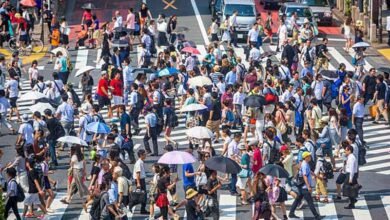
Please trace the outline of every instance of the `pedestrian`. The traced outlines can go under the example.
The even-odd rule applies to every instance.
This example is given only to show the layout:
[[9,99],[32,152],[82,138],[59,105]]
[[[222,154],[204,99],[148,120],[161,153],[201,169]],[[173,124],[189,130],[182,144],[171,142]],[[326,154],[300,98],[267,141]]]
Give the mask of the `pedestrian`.
[[[239,152],[240,154],[238,147],[239,143],[241,140],[242,135],[240,133],[236,133],[235,135],[234,133],[234,139],[229,143],[227,153],[227,157],[235,161],[238,161],[239,159]],[[237,174],[231,174],[231,181],[229,186],[229,190],[231,195],[238,195],[238,193],[236,189],[237,179]],[[244,188],[246,186],[242,184]],[[245,199],[244,202],[246,202]]]
[[10,73],[10,79],[7,84],[6,82],[5,88],[6,92],[5,96],[8,97],[11,109],[8,117],[11,122],[14,111],[16,115],[18,121],[20,121],[20,117],[19,112],[17,105],[17,101],[19,93],[19,81],[18,83],[19,77],[13,76]]
[[241,168],[242,168],[241,172],[236,176],[238,176],[237,181],[237,186],[240,190],[241,196],[241,205],[248,205],[247,198],[247,186],[250,190],[251,186],[251,179],[252,173],[250,167],[250,157],[244,144],[239,144],[237,148],[240,151],[240,155],[241,159],[239,162],[236,158],[237,164],[238,162]]
[[[146,180],[145,182],[146,176],[146,172],[144,162],[146,158],[147,152],[146,154],[145,150],[141,149],[142,150],[138,150],[137,155],[138,155],[138,159],[134,166],[133,175],[133,179],[135,180],[136,188],[137,189],[142,190],[146,192]],[[141,209],[140,214],[145,215],[149,215],[150,213],[146,210],[146,194],[145,192],[144,195],[145,199],[142,201],[145,201],[145,202],[141,203]],[[130,200],[129,206],[129,210],[132,210],[133,206],[137,204],[133,204],[133,201]]]
[[[56,48],[60,45],[60,37],[59,24],[57,23],[53,26],[52,27],[51,32],[49,36],[50,36],[51,41],[51,45],[50,50],[54,50]],[[50,58],[48,62],[48,64],[52,64],[53,62],[53,55],[54,54],[50,53]]]
[[377,110],[375,119],[373,123],[376,124],[380,123],[378,121],[382,114],[387,124],[389,123],[388,110],[389,109],[385,109],[385,102],[384,104],[387,88],[388,90],[386,83],[384,83],[384,79],[383,75],[378,75],[376,79],[376,86],[374,95],[373,100],[375,100],[375,105],[377,106]]
[[[65,135],[67,136],[74,132],[74,108],[72,105],[68,104],[68,96],[62,96],[62,104],[58,106],[57,111],[56,109],[55,117],[60,120],[62,126],[65,130]],[[61,148],[63,151],[66,146],[67,148],[67,145],[68,144],[64,143]]]
[[365,101],[363,97],[359,96],[358,98],[357,96],[357,102],[354,104],[352,113],[352,123],[356,130],[360,139],[361,143],[365,143],[364,139],[363,130],[363,123],[365,112],[364,101]]
[[206,187],[207,189],[207,196],[211,198],[212,204],[210,208],[209,206],[207,211],[206,209],[206,216],[210,216],[214,219],[212,220],[218,220],[220,217],[219,206],[218,195],[218,191],[221,187],[222,186],[220,181],[219,180],[217,175],[217,171],[213,170],[210,170],[210,175],[207,181]]
[[150,188],[149,189],[149,210],[150,214],[149,219],[151,219],[155,218],[155,213],[154,208],[156,201],[156,199],[155,199],[158,195],[157,187],[158,181],[160,178],[160,167],[157,163],[153,164],[152,168],[151,168],[153,173],[154,173],[153,177],[149,184]]
[[90,71],[87,71],[83,73],[81,80],[81,84],[83,96],[82,100],[85,101],[87,96],[92,94],[92,89],[94,85],[94,81],[92,76],[90,75]]
[[264,43],[268,38],[270,41],[270,45],[273,45],[273,34],[272,27],[273,23],[272,19],[272,15],[271,11],[268,11],[267,13],[267,17],[264,23],[264,32],[266,36],[263,40]]
[[16,134],[16,131],[12,126],[7,120],[8,108],[10,108],[11,107],[9,102],[8,101],[5,97],[5,92],[4,90],[0,90],[0,125],[1,127],[4,125],[10,130],[12,134]]
[[358,183],[357,184],[358,172],[358,161],[356,157],[354,155],[354,149],[350,146],[346,146],[345,149],[345,153],[347,158],[346,163],[345,172],[346,172],[344,184],[343,188],[345,187],[347,188],[346,193],[345,191],[347,197],[349,198],[349,202],[350,202],[348,206],[344,207],[346,209],[353,209],[355,208],[355,204],[357,201],[357,197],[358,191],[357,187]]
[[212,101],[212,107],[210,110],[210,114],[208,120],[206,124],[206,127],[210,129],[215,135],[214,143],[218,143],[219,137],[219,129],[221,117],[222,117],[221,112],[221,104],[219,100],[218,99],[218,94],[214,92],[211,93]]
[[[327,182],[324,162],[325,164],[326,160],[323,155],[323,152],[320,147],[316,152],[317,161],[314,173],[316,180],[316,195],[315,200],[320,202],[327,203],[329,202],[328,197]],[[321,198],[321,194],[324,198],[322,201]]]
[[48,194],[48,196],[46,200],[45,201],[47,213],[54,213],[54,209],[53,211],[50,207],[54,199],[54,195],[51,183],[52,182],[54,183],[54,187],[56,187],[57,183],[56,181],[50,179],[49,174],[49,167],[50,155],[47,153],[43,155],[40,157],[44,158],[43,162],[41,163],[43,175],[43,184],[42,182],[44,192]]
[[352,46],[352,19],[349,15],[342,26],[342,31],[346,40],[345,47],[343,48],[348,54]]
[[101,77],[99,80],[97,87],[96,94],[99,106],[99,108],[103,108],[104,106],[108,106],[108,117],[110,118],[112,117],[112,113],[111,100],[110,100],[112,97],[110,93],[110,89],[109,85],[108,76],[106,71],[102,71],[101,73]]
[[114,105],[112,108],[114,111],[116,108],[117,112],[117,116],[119,119],[119,109],[123,104],[123,93],[124,89],[121,77],[122,73],[118,72],[115,74],[115,78],[110,81],[109,89],[110,89],[113,101],[114,101]]
[[9,212],[11,208],[17,220],[21,220],[17,206],[18,200],[17,202],[18,196],[18,189],[19,189],[16,180],[16,169],[12,167],[6,169],[7,178],[8,180],[7,184],[6,201],[4,215],[4,219],[8,219]]

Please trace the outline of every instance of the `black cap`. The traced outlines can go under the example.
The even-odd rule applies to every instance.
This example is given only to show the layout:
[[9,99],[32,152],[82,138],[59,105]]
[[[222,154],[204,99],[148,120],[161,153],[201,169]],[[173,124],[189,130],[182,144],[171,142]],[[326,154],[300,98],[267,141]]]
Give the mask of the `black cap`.
[[165,146],[164,149],[164,150],[169,151],[167,152],[173,151],[174,148],[173,147],[171,144],[169,144]]

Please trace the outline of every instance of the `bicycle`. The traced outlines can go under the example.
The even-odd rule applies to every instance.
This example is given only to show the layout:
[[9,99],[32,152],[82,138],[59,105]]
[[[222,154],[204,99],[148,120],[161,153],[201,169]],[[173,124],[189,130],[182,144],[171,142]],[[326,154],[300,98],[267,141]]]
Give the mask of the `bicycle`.
[[40,40],[35,39],[31,39],[31,41],[29,45],[25,47],[22,47],[19,43],[16,37],[11,37],[11,38],[8,42],[8,47],[12,52],[19,51],[20,55],[22,56],[26,55],[25,56],[31,55],[31,53],[39,53],[43,51],[43,46],[44,48],[43,42]]

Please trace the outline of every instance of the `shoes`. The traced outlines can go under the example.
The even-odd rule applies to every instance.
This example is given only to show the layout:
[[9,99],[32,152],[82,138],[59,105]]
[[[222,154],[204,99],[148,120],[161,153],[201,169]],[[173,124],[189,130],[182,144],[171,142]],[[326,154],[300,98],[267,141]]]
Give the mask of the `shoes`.
[[291,214],[291,212],[288,216],[288,218],[299,219],[301,218],[299,217],[294,214]]
[[298,205],[297,209],[300,210],[302,209],[305,203],[302,199],[302,202]]
[[343,198],[340,196],[338,196],[334,199],[337,200],[341,200]]
[[150,154],[149,156],[158,156],[158,154],[152,153],[154,154]]
[[49,208],[48,208],[45,210],[49,213],[54,213],[54,210],[53,210]]
[[326,216],[317,216],[316,215],[315,220],[320,220],[324,218]]
[[149,215],[150,213],[149,212],[145,210],[141,210],[140,213],[140,214],[145,215]]
[[379,122],[375,121],[373,121],[373,124],[379,124]]
[[229,193],[233,196],[235,196],[240,195],[236,192],[231,192]]
[[349,204],[348,206],[344,207],[344,209],[355,209],[355,205]]

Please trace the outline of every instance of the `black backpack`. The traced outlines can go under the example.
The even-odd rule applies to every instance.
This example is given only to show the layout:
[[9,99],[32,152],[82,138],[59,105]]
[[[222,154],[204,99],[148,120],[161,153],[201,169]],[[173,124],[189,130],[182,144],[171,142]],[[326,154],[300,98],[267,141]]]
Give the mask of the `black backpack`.
[[358,149],[358,165],[361,166],[367,163],[365,156],[366,158],[366,151],[365,147],[361,144],[359,140],[355,141],[356,145],[357,143]]
[[120,162],[119,165],[122,169],[123,173],[122,171],[122,176],[123,176],[129,180],[131,180],[133,175],[132,174],[129,168],[124,162]]
[[17,187],[17,193],[16,198],[17,196],[17,202],[23,202],[25,198],[25,195],[23,189],[20,185],[20,184],[15,181],[17,180],[11,180],[14,181],[16,183]]
[[62,125],[58,119],[56,119],[56,123],[55,128],[53,132],[53,136],[55,140],[56,140],[61,137],[65,136],[65,134],[66,134],[64,129]]
[[310,50],[313,48],[309,47],[311,48],[307,48],[305,55],[305,59],[306,61],[311,62],[312,60],[311,56],[310,55]]
[[270,146],[272,145],[268,142],[264,142],[267,143],[270,148],[269,161],[269,163],[273,164],[279,162],[281,157],[280,151],[276,148],[276,142],[275,140],[273,146]]
[[81,105],[81,101],[76,92],[72,89],[70,90],[72,97],[73,103],[78,107],[82,106]]
[[179,124],[178,116],[173,112],[172,115],[172,127],[177,127]]
[[101,205],[100,207],[101,200],[104,194],[108,192],[102,192],[101,195],[94,198],[93,201],[90,211],[90,213],[89,211],[92,220],[99,220],[101,215]]
[[137,102],[135,106],[137,110],[142,110],[144,107],[144,103],[145,99],[138,91],[137,94]]
[[333,179],[334,177],[333,169],[332,164],[324,159],[323,162],[323,167],[324,175],[326,179]]

